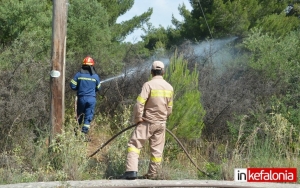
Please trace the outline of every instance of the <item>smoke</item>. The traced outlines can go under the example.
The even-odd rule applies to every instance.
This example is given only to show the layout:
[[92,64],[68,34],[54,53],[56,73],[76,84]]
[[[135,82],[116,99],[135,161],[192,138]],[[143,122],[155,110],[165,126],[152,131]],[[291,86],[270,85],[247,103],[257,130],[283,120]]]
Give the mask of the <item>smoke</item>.
[[151,67],[152,63],[154,60],[161,61],[167,66],[169,63],[170,62],[168,58],[164,57],[155,58],[155,56],[152,56],[150,59],[135,67],[128,68],[124,70],[124,72],[116,76],[111,77],[103,80],[101,83],[109,82],[118,79],[123,78],[127,77],[126,78],[130,79],[138,73],[140,74],[144,74],[148,72],[150,74]]
[[[194,54],[203,61],[206,62],[211,62],[215,64],[213,65],[220,68],[223,62],[227,62],[231,60],[232,58],[232,54],[226,47],[226,45],[234,41],[238,37],[232,37],[224,39],[219,39],[207,41],[204,41],[198,44],[194,44],[192,45],[193,53]],[[141,74],[150,73],[152,62],[156,60],[161,61],[166,65],[164,66],[168,66],[170,62],[170,58],[165,55],[158,55],[162,53],[163,52],[159,52],[154,55],[148,60],[135,67],[131,67],[124,70],[124,72],[118,75],[111,77],[105,79],[100,82],[102,83],[109,82],[115,80],[126,77],[127,79],[131,79],[137,72]]]
[[200,44],[194,44],[193,47],[195,55],[199,56],[200,59],[205,63],[211,63],[217,68],[221,68],[223,63],[231,61],[233,57],[233,52],[231,48],[229,48],[229,44],[230,44],[238,38],[239,37],[231,37],[229,38],[212,40],[208,41],[201,42]]
[[239,37],[229,37],[231,38],[221,39],[217,39],[206,41],[204,41],[199,44],[192,45],[194,46],[194,50],[195,54],[199,55],[200,56],[204,56],[208,54],[213,54],[217,53],[220,49],[224,48],[224,46],[238,38]]

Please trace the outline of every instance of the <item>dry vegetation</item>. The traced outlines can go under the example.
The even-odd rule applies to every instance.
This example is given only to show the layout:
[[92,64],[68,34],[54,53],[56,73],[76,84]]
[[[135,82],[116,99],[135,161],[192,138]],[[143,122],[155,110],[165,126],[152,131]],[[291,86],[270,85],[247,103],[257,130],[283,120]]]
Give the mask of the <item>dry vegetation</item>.
[[[120,175],[124,172],[126,155],[126,146],[131,131],[126,132],[117,138],[92,158],[87,158],[113,135],[130,125],[131,119],[131,107],[142,85],[149,77],[149,73],[142,68],[138,69],[134,73],[103,84],[102,90],[99,95],[95,118],[90,131],[91,142],[85,142],[81,136],[74,136],[74,128],[78,127],[74,119],[74,95],[68,87],[68,80],[77,69],[74,65],[67,71],[66,96],[66,120],[64,132],[50,145],[46,141],[49,135],[49,107],[48,68],[30,64],[26,62],[16,64],[14,72],[2,72],[0,81],[1,109],[1,115],[0,150],[0,184],[36,181],[63,181],[67,180],[106,179]],[[160,171],[161,179],[204,179],[233,180],[233,168],[271,166],[300,167],[298,159],[299,149],[299,138],[294,134],[295,128],[284,117],[277,113],[276,107],[262,105],[268,98],[284,89],[278,83],[266,81],[264,76],[250,69],[245,65],[243,57],[235,50],[235,59],[230,62],[222,61],[222,66],[217,66],[212,63],[212,52],[204,57],[200,57],[192,51],[191,43],[186,43],[176,49],[189,61],[189,68],[193,69],[196,62],[199,73],[199,89],[202,94],[202,103],[206,111],[204,132],[200,138],[187,142],[182,141],[184,145],[200,168],[212,175],[207,177],[193,166],[173,138],[168,136],[164,157],[163,167]],[[141,153],[139,170],[140,176],[147,171],[149,158],[147,145]],[[258,114],[265,114],[270,113],[271,123],[260,121]],[[128,64],[134,67],[141,59],[127,59]],[[35,83],[24,89],[23,84],[27,82]],[[256,122],[252,124],[254,115]],[[234,66],[239,62],[241,66]]]

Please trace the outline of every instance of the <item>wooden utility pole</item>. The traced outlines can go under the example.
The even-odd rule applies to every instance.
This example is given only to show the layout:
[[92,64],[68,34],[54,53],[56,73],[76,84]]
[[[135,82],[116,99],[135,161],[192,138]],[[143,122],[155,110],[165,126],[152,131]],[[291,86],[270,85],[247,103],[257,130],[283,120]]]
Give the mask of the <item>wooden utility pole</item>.
[[64,111],[65,105],[64,107],[65,79],[65,64],[66,42],[67,20],[67,12],[68,0],[53,0],[53,8],[52,31],[52,52],[51,56],[52,66],[50,81],[51,95],[51,110],[50,121],[52,130],[52,134],[49,141],[51,141],[54,136],[61,133],[63,128],[64,118]]

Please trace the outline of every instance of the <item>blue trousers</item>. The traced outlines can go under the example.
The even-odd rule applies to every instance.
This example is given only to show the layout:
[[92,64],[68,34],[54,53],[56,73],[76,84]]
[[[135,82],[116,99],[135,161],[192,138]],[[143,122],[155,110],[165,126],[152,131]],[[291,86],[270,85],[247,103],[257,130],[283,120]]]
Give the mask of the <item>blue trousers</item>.
[[93,119],[94,114],[94,110],[96,103],[96,99],[95,97],[87,96],[78,96],[77,105],[77,113],[78,121],[79,125],[81,125],[83,121],[84,124],[82,128],[82,132],[87,133],[90,127],[90,124]]

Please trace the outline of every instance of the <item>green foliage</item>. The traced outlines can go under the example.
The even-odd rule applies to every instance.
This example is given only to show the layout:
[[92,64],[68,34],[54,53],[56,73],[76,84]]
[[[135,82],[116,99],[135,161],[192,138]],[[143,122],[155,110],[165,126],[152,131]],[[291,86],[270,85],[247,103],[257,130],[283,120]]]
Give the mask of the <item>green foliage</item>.
[[170,82],[174,89],[174,98],[173,111],[172,115],[168,118],[168,126],[178,137],[186,139],[190,139],[199,138],[204,127],[203,118],[205,114],[205,111],[202,106],[201,101],[201,94],[198,88],[198,73],[195,68],[191,73],[187,67],[187,61],[183,59],[183,56],[178,56],[175,52],[175,55],[170,59],[170,65],[167,70],[166,75],[166,79]]
[[262,115],[257,123],[252,123],[253,130],[249,134],[245,134],[246,132],[245,122],[242,118],[241,124],[236,124],[239,129],[237,136],[238,138],[235,142],[233,150],[230,159],[222,164],[222,173],[229,177],[234,176],[229,173],[233,171],[233,168],[240,167],[294,167],[299,168],[299,154],[300,148],[299,135],[299,131],[295,129],[295,125],[291,124],[283,115],[279,113],[280,106],[273,106],[271,113]]
[[287,35],[281,37],[283,38],[278,38],[274,36],[267,33],[265,34],[260,31],[262,30],[254,29],[251,34],[244,42],[246,48],[252,53],[250,62],[250,66],[255,69],[261,71],[266,75],[274,79],[279,77],[281,81],[286,82],[289,80],[289,77],[294,77],[299,72],[300,68],[298,61],[300,57],[299,49],[300,47],[299,32],[291,32]]
[[[256,29],[251,30],[251,34],[244,40],[244,44],[248,52],[249,66],[261,74],[263,79],[258,81],[265,83],[265,85],[275,83],[272,89],[275,91],[270,91],[271,96],[259,103],[259,106],[252,110],[250,115],[239,116],[240,122],[228,122],[232,134],[231,137],[235,143],[232,161],[230,165],[226,164],[226,168],[231,168],[237,165],[241,166],[262,167],[262,166],[271,167],[289,166],[290,167],[299,166],[297,160],[299,156],[300,145],[299,144],[299,88],[298,84],[299,62],[299,31],[294,31],[288,32],[283,35],[276,31],[272,32],[264,33],[263,29]],[[280,15],[272,15],[272,17],[282,18],[286,22],[292,18],[287,18]],[[256,98],[261,98],[264,96],[259,96]],[[283,29],[283,32],[288,31]]]
[[283,11],[287,6],[290,2],[289,0],[279,0],[281,1],[275,0],[257,0],[257,1],[261,7],[258,13],[258,18],[263,17],[267,15],[275,14],[279,14],[283,12]]
[[181,36],[191,40],[196,41],[202,40],[206,38],[212,38],[225,36],[232,35],[243,35],[248,29],[250,25],[249,16],[250,15],[255,13],[257,5],[252,1],[232,1],[217,0],[213,1],[190,1],[193,9],[189,14],[184,5],[179,7],[180,13],[184,18],[184,22],[180,24],[177,20],[173,19],[173,23],[175,23],[176,28],[180,30]]
[[[3,115],[1,121],[1,143],[6,145],[1,148],[8,150],[14,147],[14,144],[21,144],[21,138],[27,137],[26,140],[32,140],[34,135],[32,131],[46,130],[45,126],[48,121],[48,114],[46,105],[48,98],[49,86],[48,88],[49,62],[51,31],[51,16],[52,12],[47,1],[30,0],[25,2],[9,1],[2,2],[1,13],[6,15],[0,18],[6,18],[4,24],[11,20],[16,19],[15,14],[20,16],[10,30],[6,30],[9,34],[0,36],[1,40],[7,40],[5,44],[0,46],[0,51],[1,89],[1,95],[5,97],[5,102],[1,103],[0,111]],[[23,29],[16,29],[21,27],[22,24]],[[10,142],[5,142],[5,140],[10,140]],[[18,32],[14,33],[15,28]],[[6,37],[10,36],[8,41]],[[17,6],[11,6],[15,4]],[[19,11],[17,14],[15,11]],[[14,139],[15,137],[20,139]]]
[[[30,140],[15,146],[11,153],[3,153],[0,155],[0,159],[7,158],[5,165],[0,167],[0,183],[16,183],[25,182],[48,181],[80,180],[85,172],[88,162],[86,158],[87,152],[86,144],[81,137],[75,137],[73,129],[67,129],[63,133],[54,138],[52,143],[48,146],[47,138],[44,137],[35,142]],[[2,171],[2,170],[6,169],[6,173]]]
[[97,0],[102,6],[106,8],[106,10],[109,14],[109,21],[110,25],[113,24],[115,24],[118,17],[124,14],[131,8],[132,8],[133,4],[134,4],[134,0]]
[[[249,30],[254,27],[258,27],[262,24],[266,26],[266,30],[270,31],[276,24],[276,29],[281,28],[287,32],[292,30],[299,26],[299,20],[295,19],[297,17],[291,18],[287,18],[287,20],[292,20],[292,23],[283,22],[279,19],[270,19],[269,16],[282,14],[289,2],[288,1],[266,0],[250,0],[246,1],[234,0],[229,1],[227,0],[201,1],[190,0],[190,4],[192,5],[192,11],[188,11],[184,5],[179,7],[180,14],[185,21],[181,22],[173,18],[172,23],[175,25],[176,29],[180,31],[182,37],[189,39],[193,41],[197,41],[212,37],[217,38],[234,35],[241,36],[246,36]],[[273,27],[268,28],[269,24]]]
[[76,138],[72,129],[69,129],[55,137],[49,147],[49,151],[50,151],[49,155],[51,163],[51,167],[55,170],[63,170],[68,174],[69,178],[76,178],[74,179],[81,178],[74,174],[75,170],[75,169],[83,172],[87,164],[86,156],[87,156],[86,144],[83,137],[81,139],[80,136],[85,136],[83,134]]
[[110,45],[111,40],[111,36],[109,27],[108,22],[108,16],[106,11],[104,7],[99,3],[96,0],[87,2],[83,0],[77,0],[75,1],[70,1],[68,13],[68,20],[67,39],[68,53],[73,54],[77,54],[81,57],[85,57],[86,55],[90,55],[96,59],[100,59],[100,57],[108,55],[106,50],[104,50],[104,46]]
[[127,21],[120,23],[116,23],[117,18],[126,12],[132,7],[133,1],[129,0],[118,1],[96,0],[84,1],[86,0],[77,0],[75,1],[70,1],[68,13],[67,46],[67,56],[68,62],[73,65],[76,64],[80,64],[82,59],[87,55],[91,55],[96,61],[96,68],[102,71],[97,73],[107,74],[105,75],[118,74],[122,69],[124,64],[124,60],[128,55],[127,53],[131,52],[132,46],[129,44],[120,43],[123,39],[137,28],[141,27],[142,24],[148,21],[152,13],[152,9],[150,9],[146,12]]
[[290,13],[289,16],[299,17],[298,18],[300,17],[300,3],[294,3],[293,5],[293,9],[290,16]]
[[0,68],[3,70],[5,68],[11,68],[19,66],[19,63],[29,60],[31,61],[35,60],[38,61],[44,58],[46,53],[48,55],[50,51],[51,27],[51,15],[52,13],[46,0],[41,1],[33,0],[25,1],[13,0],[3,2],[0,8],[0,20],[1,18],[0,33],[4,34],[0,36],[0,41],[2,45],[0,46],[1,58]]
[[[133,4],[133,0],[88,0],[70,0],[68,10],[67,43],[67,70],[73,73],[72,65],[82,60],[84,55],[93,55],[103,75],[121,71],[125,61],[130,62],[135,54],[139,59],[149,56],[149,51],[143,47],[156,51],[159,56],[164,54],[165,50],[185,39],[200,40],[210,36],[209,27],[214,37],[234,34],[245,36],[249,29],[253,29],[244,44],[249,56],[251,69],[260,73],[265,80],[257,80],[266,84],[274,83],[277,92],[268,101],[264,100],[259,109],[253,110],[251,115],[241,115],[240,122],[229,122],[230,129],[235,142],[232,150],[219,149],[224,143],[219,144],[216,150],[221,150],[225,158],[218,162],[218,157],[210,155],[211,150],[196,154],[196,158],[204,154],[210,161],[203,165],[204,170],[214,174],[214,179],[230,179],[234,167],[260,166],[288,166],[299,167],[299,124],[300,120],[299,111],[300,98],[299,73],[299,47],[299,31],[295,30],[299,27],[299,5],[295,6],[295,14],[286,17],[282,13],[288,1],[267,0],[233,1],[224,0],[206,1],[190,1],[194,10],[188,11],[183,4],[179,10],[185,21],[171,20],[176,28],[154,28],[148,22],[153,9],[122,23],[116,23],[117,18],[129,10]],[[1,119],[0,128],[1,145],[0,164],[0,184],[39,181],[56,181],[94,179],[116,175],[124,172],[126,152],[126,144],[130,135],[130,131],[117,138],[101,155],[104,159],[100,161],[93,159],[87,160],[87,143],[83,142],[83,138],[74,136],[72,125],[67,124],[63,133],[55,138],[49,147],[45,141],[48,135],[49,109],[49,80],[51,41],[52,2],[47,0],[2,0],[0,10],[0,80],[2,100],[0,104]],[[188,70],[188,62],[176,54],[171,59],[165,78],[173,85],[175,93],[173,113],[168,120],[168,126],[181,140],[200,139],[204,123],[205,111],[201,104],[201,93],[198,87],[198,69]],[[194,172],[184,164],[186,157],[181,161],[182,150],[173,142],[166,142],[164,173],[166,178],[194,177]],[[94,130],[106,140],[114,133],[128,126],[129,122],[130,110],[123,108],[122,114],[95,116],[95,122],[98,126]],[[142,38],[146,41],[134,44],[120,42],[136,28],[142,27],[143,23],[148,23],[147,35]],[[145,151],[141,155],[140,169],[145,171],[149,157]],[[258,94],[252,100],[265,97]],[[68,123],[74,124],[73,114]],[[201,2],[204,13],[197,2]],[[102,131],[104,127],[109,127],[109,130]],[[69,115],[73,110],[67,109]],[[189,151],[194,152],[192,145]]]
[[148,26],[148,30],[143,29],[146,34],[145,36],[142,36],[143,41],[144,39],[145,47],[150,50],[154,50],[158,45],[161,47],[165,48],[165,47],[168,42],[168,38],[166,28],[165,30],[162,26],[158,28],[154,28],[150,23]]
[[108,20],[113,41],[118,41],[120,42],[125,39],[126,36],[132,33],[135,29],[140,28],[141,28],[144,23],[148,22],[153,11],[151,7],[145,12],[138,16],[134,16],[134,17],[128,20],[124,21],[120,23],[116,23],[118,17],[124,14],[133,6],[135,0],[97,0],[103,5],[101,6],[105,7],[108,14],[109,19]]
[[1,46],[10,44],[22,34],[25,30],[30,31],[37,32],[35,31],[40,31],[36,36],[38,37],[42,35],[48,37],[49,32],[43,33],[44,30],[48,30],[51,25],[51,10],[49,4],[46,0],[39,1],[35,0],[22,1],[18,0],[8,0],[10,1],[1,2],[0,13],[0,40]]
[[257,32],[249,38],[250,39],[245,41],[246,47],[251,51],[253,55],[251,57],[250,66],[259,71],[266,76],[265,81],[266,82],[274,79],[277,83],[277,87],[280,87],[281,93],[276,96],[280,102],[281,109],[280,111],[289,121],[293,122],[298,131],[299,129],[299,113],[296,112],[298,108],[299,104],[299,84],[298,84],[300,67],[299,62],[300,55],[299,50],[299,32],[292,32],[285,36],[279,39],[275,37],[271,36],[267,34],[262,34],[259,32]]
[[198,41],[207,37],[211,37],[211,34],[214,35],[214,30],[212,26],[212,24],[214,17],[212,14],[214,10],[213,9],[213,5],[214,1],[190,1],[191,4],[193,8],[190,15],[185,12],[184,7],[180,8],[183,9],[181,12],[186,14],[183,14],[185,22],[185,23],[182,24],[182,36],[183,36],[194,41]]
[[[255,158],[257,156],[256,153],[258,151],[269,151],[269,155],[268,157],[272,156],[274,158],[287,158],[289,159],[298,155],[299,149],[299,144],[298,135],[296,130],[293,124],[292,124],[281,114],[276,113],[276,107],[273,107],[274,111],[268,115],[268,119],[264,122],[260,122],[260,124],[254,124],[255,129],[252,132],[244,141],[238,140],[238,145],[240,146],[239,151],[249,156],[249,159]],[[243,134],[243,130],[238,133]],[[243,129],[243,127],[240,128]]]
[[275,37],[279,37],[288,35],[291,32],[289,31],[294,31],[298,29],[300,24],[300,19],[297,17],[288,17],[283,14],[273,14],[271,15],[265,16],[262,20],[258,21],[257,24],[261,29],[263,33],[270,33],[274,35]]
[[151,24],[147,24],[147,30],[146,28],[142,28],[145,33],[146,34],[140,37],[143,39],[144,47],[150,50],[154,50],[158,48],[161,48],[170,49],[172,46],[180,44],[183,40],[181,36],[180,35],[180,31],[175,29],[171,27],[167,27],[165,30],[165,28],[161,26],[157,28],[153,27]]
[[[219,35],[223,35],[229,33],[232,35],[239,35],[244,36],[248,29],[251,23],[250,22],[249,14],[254,14],[257,9],[257,3],[254,1],[231,1],[216,0],[214,3],[213,9],[215,10],[213,13],[215,19],[212,23],[215,31]],[[252,12],[249,11],[254,11]]]
[[189,0],[193,10],[189,11],[184,4],[178,7],[180,15],[184,18],[182,22],[173,17],[172,22],[176,29],[170,27],[164,28],[148,28],[144,37],[146,48],[153,49],[157,41],[160,41],[168,48],[179,43],[184,39],[188,39],[192,41],[199,41],[208,38],[217,38],[231,36],[239,36],[244,37],[248,34],[250,29],[257,27],[263,28],[263,31],[273,33],[277,36],[284,35],[291,31],[295,30],[299,27],[300,21],[298,18],[299,13],[299,8],[298,4],[294,4],[294,16],[287,16],[284,11],[289,2],[285,0],[283,1],[272,0],[268,1],[264,0],[252,0],[244,1],[234,0],[230,1],[226,0],[202,1]]
[[[114,139],[111,142],[105,149],[108,149],[105,153],[105,159],[102,163],[102,169],[98,169],[104,173],[104,178],[116,177],[124,173],[125,171],[127,151],[127,144],[131,134],[134,128],[124,132]],[[112,118],[108,115],[100,118],[96,117],[97,124],[105,124],[108,130],[110,135],[114,135],[118,133],[124,129],[130,126],[131,118],[132,106],[123,106],[122,112],[117,112]],[[143,160],[143,156],[146,155],[148,158],[148,154],[144,148],[142,154],[141,152],[140,160]],[[96,130],[99,132],[103,132],[103,128]],[[139,171],[143,168],[140,166]],[[100,152],[97,154],[101,154]]]
[[[299,150],[299,144],[298,146],[299,138],[298,131],[295,125],[292,124],[289,116],[290,114],[279,100],[275,98],[271,98],[272,105],[270,110],[266,114],[261,113],[256,115],[256,122],[250,122],[244,121],[250,117],[245,117],[241,118],[241,123],[237,125],[239,130],[235,129],[235,131],[231,133],[237,135],[236,145],[241,152],[245,152],[249,155],[256,155],[255,150],[260,150],[264,151],[268,150],[273,157],[279,157],[277,158],[285,157],[288,153],[288,155],[292,155],[297,154]],[[247,124],[251,124],[252,130],[247,130]],[[234,128],[235,124],[231,124],[232,128]],[[252,159],[252,156],[248,157]]]
[[[206,162],[204,169],[205,167],[205,173],[206,171],[209,175],[210,173],[210,176],[213,176],[213,179],[220,179],[220,170],[221,166],[212,162],[208,162],[207,164]],[[198,175],[201,177],[202,175],[203,177],[203,173],[200,172]]]
[[124,173],[126,171],[125,166],[126,168],[127,147],[127,143],[129,138],[130,138],[130,133],[131,131],[126,132],[128,133],[123,134],[115,139],[113,144],[110,147],[106,157],[107,157],[105,173],[107,178],[108,178],[111,176],[115,177],[120,175]]

